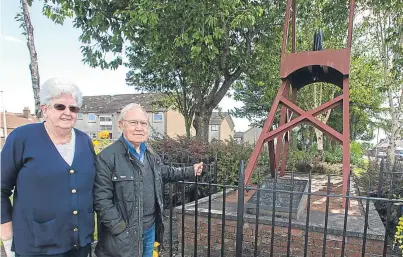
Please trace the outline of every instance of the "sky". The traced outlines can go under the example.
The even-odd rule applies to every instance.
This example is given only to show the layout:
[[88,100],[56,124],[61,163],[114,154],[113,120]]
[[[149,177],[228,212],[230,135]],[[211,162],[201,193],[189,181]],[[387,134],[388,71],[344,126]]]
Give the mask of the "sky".
[[[114,71],[92,68],[82,63],[82,57],[79,40],[80,30],[74,28],[70,19],[62,25],[55,24],[41,13],[41,2],[34,2],[31,11],[31,19],[34,29],[35,44],[38,57],[39,70],[41,84],[51,77],[60,77],[67,78],[75,82],[81,89],[84,95],[92,95],[136,93],[133,88],[126,85],[125,80],[125,75],[128,69],[121,67]],[[4,105],[7,112],[22,112],[23,108],[27,106],[34,111],[34,103],[29,66],[30,60],[29,54],[25,39],[18,24],[14,18],[16,13],[20,10],[18,0],[0,0],[0,90],[3,91]],[[223,112],[243,105],[237,102],[226,96],[219,105]],[[244,131],[248,129],[249,123],[247,119],[234,118],[235,131]],[[3,102],[0,98],[2,111]]]

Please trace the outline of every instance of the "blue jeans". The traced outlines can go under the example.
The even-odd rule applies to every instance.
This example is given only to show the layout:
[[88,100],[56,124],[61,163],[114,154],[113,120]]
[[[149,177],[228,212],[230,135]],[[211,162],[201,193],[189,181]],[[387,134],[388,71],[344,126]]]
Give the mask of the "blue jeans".
[[153,252],[155,239],[155,224],[154,224],[148,229],[143,231],[143,257],[151,257],[153,256]]

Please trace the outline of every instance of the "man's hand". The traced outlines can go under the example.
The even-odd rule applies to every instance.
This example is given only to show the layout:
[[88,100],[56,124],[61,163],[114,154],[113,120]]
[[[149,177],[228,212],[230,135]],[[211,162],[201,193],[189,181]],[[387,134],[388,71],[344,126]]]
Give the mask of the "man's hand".
[[203,162],[199,162],[201,163],[194,164],[194,172],[195,176],[200,176],[203,170]]

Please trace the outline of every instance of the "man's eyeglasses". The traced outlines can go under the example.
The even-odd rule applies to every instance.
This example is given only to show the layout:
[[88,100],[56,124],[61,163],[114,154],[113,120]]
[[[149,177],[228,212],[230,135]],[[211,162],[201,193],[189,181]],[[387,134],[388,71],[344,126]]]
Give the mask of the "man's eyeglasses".
[[142,128],[148,127],[148,122],[146,121],[130,120],[122,120],[128,122],[130,126],[136,127],[137,126],[140,124]]
[[[63,104],[54,104],[53,107],[57,110],[61,111],[65,110],[67,106]],[[80,108],[76,106],[68,106],[68,107],[70,111],[70,112],[77,113],[80,111]]]

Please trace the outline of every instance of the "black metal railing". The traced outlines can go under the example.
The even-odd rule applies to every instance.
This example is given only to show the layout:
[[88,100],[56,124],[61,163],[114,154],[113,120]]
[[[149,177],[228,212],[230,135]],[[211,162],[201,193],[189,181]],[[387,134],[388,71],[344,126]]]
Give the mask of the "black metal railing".
[[[259,168],[257,181],[255,186],[248,185],[244,186],[243,180],[244,176],[243,161],[240,166],[238,185],[227,185],[224,180],[220,183],[213,183],[208,178],[208,182],[192,181],[182,181],[177,183],[182,188],[186,185],[195,185],[196,189],[203,186],[218,188],[221,199],[219,211],[217,211],[218,202],[214,200],[214,196],[210,194],[206,198],[200,199],[195,193],[195,201],[190,205],[183,202],[178,208],[171,204],[169,219],[171,224],[170,228],[172,232],[172,220],[175,220],[175,215],[181,215],[178,234],[168,233],[170,243],[168,256],[174,256],[173,238],[179,235],[181,248],[180,252],[181,256],[232,256],[276,256],[276,240],[278,227],[283,227],[286,232],[284,247],[286,256],[312,256],[310,249],[310,233],[316,231],[321,232],[320,256],[326,256],[329,247],[327,243],[330,237],[334,237],[335,227],[329,228],[330,223],[334,217],[331,203],[335,198],[341,204],[343,198],[347,199],[345,208],[341,208],[342,224],[339,228],[341,240],[339,250],[341,256],[345,256],[350,247],[347,238],[357,237],[361,242],[359,248],[361,256],[365,256],[368,252],[368,240],[382,242],[383,246],[382,252],[379,256],[385,256],[391,247],[391,229],[390,222],[385,222],[383,237],[368,236],[370,216],[376,215],[375,210],[370,208],[374,203],[382,202],[387,205],[386,221],[390,220],[391,211],[393,204],[402,204],[403,200],[393,198],[391,193],[388,198],[371,196],[371,183],[364,192],[359,192],[354,195],[350,191],[351,176],[348,177],[348,193],[344,196],[336,192],[331,192],[333,178],[338,177],[333,175],[326,175],[325,192],[312,191],[316,175],[306,174],[306,179],[308,183],[308,190],[302,192],[277,188],[280,178],[275,177],[273,188],[262,188],[261,172]],[[262,224],[260,208],[263,200],[260,195],[264,192],[272,194],[272,215],[264,222],[271,225],[270,242],[267,255],[259,249],[260,238],[259,233],[259,228]],[[253,220],[254,229],[253,248],[250,255],[245,255],[245,248],[251,245],[244,246],[245,242],[244,235],[245,217],[250,215],[245,213],[245,197],[244,192],[256,191],[256,211]],[[321,229],[312,226],[313,222],[311,216],[312,212],[311,207],[313,197],[324,197],[324,211],[323,215],[324,223]],[[305,195],[307,200],[303,223],[301,217],[296,223],[292,215],[294,199],[296,195]],[[350,231],[349,227],[353,221],[349,217],[350,207],[352,201],[359,204],[360,216],[363,220],[362,227],[358,228],[361,232]],[[276,212],[276,199],[279,194],[289,194],[288,219],[279,218]],[[303,232],[303,248],[302,255],[293,254],[293,241],[292,230],[296,227]],[[235,248],[232,254],[227,251],[230,247],[226,236],[234,231],[226,231],[226,222],[233,220],[236,219]],[[230,190],[237,191],[236,215],[230,217],[225,213],[229,210],[227,199]],[[207,233],[205,238],[200,222],[201,216],[207,218]],[[193,234],[193,250],[189,253],[189,244],[185,241],[189,232]],[[212,217],[221,219],[221,229],[212,227]],[[299,173],[292,173],[287,175],[293,181],[296,175],[303,175]],[[219,244],[211,239],[214,231],[214,237],[220,236]],[[186,231],[191,220],[193,229]],[[202,240],[207,240],[206,246],[201,246]],[[188,222],[185,221],[188,216],[194,217]],[[206,169],[206,176],[210,176],[209,168]],[[220,248],[212,255],[211,250]],[[389,179],[390,183],[393,184],[393,179]],[[201,206],[203,199],[206,203]],[[216,206],[214,211],[212,205]],[[251,223],[252,218],[247,221]],[[388,177],[392,176],[389,172]]]
[[[306,181],[307,187],[303,190],[289,190],[281,185],[282,178],[270,178],[271,187],[267,187],[268,178],[262,175],[267,173],[262,165],[257,170],[257,175],[253,184],[244,185],[244,162],[239,163],[239,171],[221,170],[222,181],[217,180],[217,159],[211,163],[207,163],[203,176],[193,181],[182,181],[166,185],[167,203],[166,237],[168,243],[164,244],[164,257],[178,256],[279,256],[279,251],[284,250],[281,256],[348,256],[352,252],[357,256],[386,256],[392,253],[393,224],[390,219],[393,208],[398,208],[400,217],[403,200],[393,192],[396,182],[401,180],[403,173],[399,166],[392,171],[385,170],[385,163],[381,161],[379,176],[375,181],[368,180],[367,188],[359,188],[349,174],[347,195],[343,195],[337,191],[338,176],[332,175],[303,174],[297,172],[287,173],[286,176],[291,186],[295,185],[297,179]],[[263,215],[262,205],[268,200],[262,196],[271,195],[271,215]],[[300,216],[294,213],[296,209],[295,199],[304,199],[306,203]],[[228,184],[226,178],[230,172],[238,172],[238,184]],[[288,196],[288,217],[283,207],[278,207],[277,202],[283,196]],[[248,202],[253,191],[255,195],[254,214],[247,213],[246,208],[252,208]],[[380,218],[378,213],[381,206],[384,206],[384,217]],[[172,166],[185,167],[188,163],[171,163]],[[387,195],[379,193],[384,191],[384,185],[388,185]],[[378,192],[374,195],[372,187],[377,184]],[[345,207],[341,207],[342,199],[346,199]],[[322,184],[316,185],[319,176]],[[373,245],[381,245],[381,250]],[[353,246],[352,242],[360,242]],[[204,190],[202,195],[199,188]],[[285,213],[283,217],[279,212]],[[317,209],[320,204],[321,210]]]

